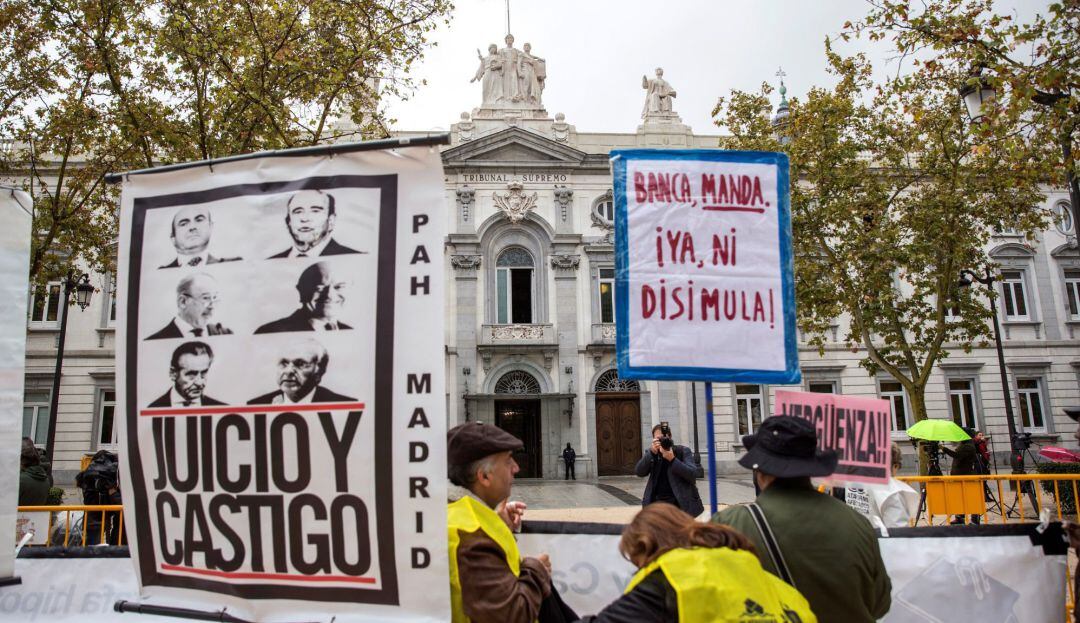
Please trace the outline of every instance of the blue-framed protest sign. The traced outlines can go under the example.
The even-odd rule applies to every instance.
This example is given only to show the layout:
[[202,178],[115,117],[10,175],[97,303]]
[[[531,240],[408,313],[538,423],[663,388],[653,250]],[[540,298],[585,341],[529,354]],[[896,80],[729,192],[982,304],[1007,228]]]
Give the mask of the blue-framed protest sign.
[[637,379],[793,384],[801,382],[795,327],[795,296],[789,192],[789,163],[783,153],[712,150],[612,150],[615,207],[617,367],[620,378]]

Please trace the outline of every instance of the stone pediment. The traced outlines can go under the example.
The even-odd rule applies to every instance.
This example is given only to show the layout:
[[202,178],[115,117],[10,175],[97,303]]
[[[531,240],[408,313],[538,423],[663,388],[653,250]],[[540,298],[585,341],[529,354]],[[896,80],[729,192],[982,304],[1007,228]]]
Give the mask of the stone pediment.
[[445,166],[488,165],[561,165],[574,166],[579,165],[585,161],[587,154],[574,148],[521,128],[512,127],[453,147],[442,152]]

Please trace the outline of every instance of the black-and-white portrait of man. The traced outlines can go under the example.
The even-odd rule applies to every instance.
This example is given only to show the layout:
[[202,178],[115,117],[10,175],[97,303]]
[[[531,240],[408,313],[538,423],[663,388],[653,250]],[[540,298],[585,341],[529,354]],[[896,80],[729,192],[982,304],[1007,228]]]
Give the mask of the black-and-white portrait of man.
[[241,260],[241,257],[215,257],[208,252],[213,227],[210,213],[205,206],[190,206],[179,209],[173,218],[170,237],[176,252],[176,258],[159,268],[174,268],[182,266],[196,266]]
[[313,339],[302,339],[291,344],[283,350],[277,361],[277,384],[279,389],[249,400],[247,404],[296,404],[338,402],[355,402],[354,398],[339,394],[321,385],[321,381],[327,370],[329,359],[328,353],[323,345]]
[[180,279],[176,289],[177,314],[165,327],[145,339],[149,340],[188,337],[198,337],[232,334],[231,330],[212,320],[216,304],[220,298],[216,280],[208,274],[198,273]]
[[303,190],[295,193],[287,199],[285,223],[293,243],[291,248],[271,256],[270,259],[281,258],[312,257],[362,253],[343,245],[333,239],[332,234],[336,220],[334,195],[318,190]]
[[339,274],[334,274],[326,262],[318,262],[306,268],[301,274],[296,285],[300,306],[290,315],[263,325],[256,329],[255,334],[298,331],[321,331],[350,330],[351,326],[338,319],[345,303],[347,292],[347,281]]
[[150,408],[223,405],[224,403],[205,395],[204,390],[210,368],[213,362],[213,352],[208,344],[198,341],[184,342],[174,350],[170,362],[169,375],[172,385],[168,391],[149,405]]

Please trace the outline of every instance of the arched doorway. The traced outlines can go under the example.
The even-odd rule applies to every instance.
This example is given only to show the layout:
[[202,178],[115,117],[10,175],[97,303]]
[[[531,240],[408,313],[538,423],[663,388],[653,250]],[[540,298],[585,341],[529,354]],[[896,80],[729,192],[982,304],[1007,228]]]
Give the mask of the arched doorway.
[[635,465],[642,454],[639,392],[641,388],[636,381],[619,379],[615,368],[600,374],[595,386],[597,458],[597,472],[600,476],[633,474]]
[[525,447],[512,455],[520,467],[519,478],[537,478],[542,476],[542,460],[540,414],[540,399],[541,387],[538,381],[529,373],[519,370],[506,372],[495,384],[494,391],[497,397],[494,403],[495,417],[495,424],[523,441]]

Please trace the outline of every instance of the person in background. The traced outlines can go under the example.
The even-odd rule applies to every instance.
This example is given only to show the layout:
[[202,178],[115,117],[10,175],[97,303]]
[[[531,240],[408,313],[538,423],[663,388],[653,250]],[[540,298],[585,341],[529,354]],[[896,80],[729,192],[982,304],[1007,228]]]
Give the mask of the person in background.
[[49,491],[52,485],[52,480],[46,469],[41,463],[41,456],[40,452],[29,437],[23,437],[20,457],[20,470],[18,500],[18,506],[30,505],[38,506],[47,504]]
[[[1070,520],[1066,520],[1064,527],[1069,539],[1069,543],[1076,551],[1077,556],[1080,556],[1080,523],[1076,523]],[[1067,408],[1063,410],[1073,421],[1079,423],[1073,434],[1073,439],[1080,443],[1080,408]],[[1073,578],[1074,585],[1072,595],[1080,595],[1080,564],[1079,562],[1076,569],[1074,569]],[[1074,608],[1073,613],[1073,619],[1074,623],[1080,623],[1080,608]]]
[[589,623],[635,623],[643,621],[728,621],[793,622],[810,623],[817,620],[807,601],[797,590],[763,569],[748,538],[730,527],[700,522],[672,505],[655,503],[642,509],[623,531],[619,546],[619,552],[639,570],[630,580],[624,595],[595,615],[582,619]]
[[566,447],[563,452],[562,456],[565,466],[565,480],[576,479],[575,469],[576,453],[572,447],[570,442],[567,442]]
[[977,473],[982,474],[991,474],[991,456],[989,451],[987,438],[982,431],[974,431],[973,440],[977,455],[977,461],[976,465]]
[[887,528],[902,527],[909,527],[912,518],[918,513],[920,495],[911,486],[894,478],[902,467],[902,452],[899,445],[893,442],[891,446],[890,477],[887,484],[850,483],[845,489],[845,502],[868,519],[875,528],[887,532]]
[[[954,476],[965,476],[979,474],[977,470],[978,454],[973,439],[968,439],[958,443],[954,451],[943,445],[941,450],[953,459],[950,474]],[[965,524],[965,515],[956,515],[951,524]],[[969,515],[970,521],[975,524],[980,523],[980,515]],[[976,433],[973,429],[965,428],[965,432],[971,437]]]
[[[713,517],[713,521],[733,527],[751,540],[762,566],[771,573],[790,578],[790,582],[808,601],[820,621],[854,623],[872,623],[884,617],[891,607],[891,582],[881,556],[875,531],[864,517],[832,496],[818,493],[811,483],[811,477],[825,477],[834,473],[838,460],[834,451],[818,451],[816,429],[806,419],[790,416],[772,416],[763,421],[756,434],[741,437],[747,451],[739,460],[740,465],[752,470],[755,481],[761,490],[754,505],[735,505],[722,510]],[[762,535],[763,528],[774,535],[771,549]]]
[[662,423],[653,427],[652,432],[653,442],[635,466],[635,474],[640,477],[649,477],[643,494],[642,505],[647,506],[654,503],[662,502],[674,505],[695,518],[705,510],[695,484],[697,467],[693,457],[693,452],[687,447],[674,444],[666,423]]

